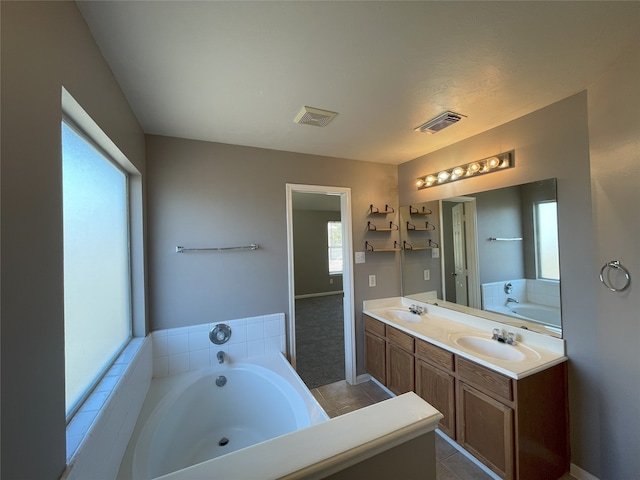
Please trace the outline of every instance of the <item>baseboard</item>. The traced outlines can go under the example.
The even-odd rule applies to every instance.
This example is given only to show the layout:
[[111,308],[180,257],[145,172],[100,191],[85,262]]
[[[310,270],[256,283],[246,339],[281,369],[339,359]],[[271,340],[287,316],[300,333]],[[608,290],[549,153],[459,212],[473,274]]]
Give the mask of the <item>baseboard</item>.
[[339,290],[337,291],[321,292],[317,293],[307,294],[297,295],[293,298],[298,299],[317,297],[336,295],[343,295],[343,290]]
[[599,480],[597,477],[591,474],[572,463],[570,466],[570,474],[577,480]]
[[438,429],[434,430],[442,439],[446,441],[473,463],[493,480],[501,480],[499,476],[482,463],[467,451],[464,448]]
[[[369,378],[368,380],[372,381],[379,387],[392,397],[396,397],[396,395],[385,386],[376,379],[370,375],[366,374]],[[363,378],[366,375],[362,375]],[[360,378],[360,377],[361,376],[357,377]]]

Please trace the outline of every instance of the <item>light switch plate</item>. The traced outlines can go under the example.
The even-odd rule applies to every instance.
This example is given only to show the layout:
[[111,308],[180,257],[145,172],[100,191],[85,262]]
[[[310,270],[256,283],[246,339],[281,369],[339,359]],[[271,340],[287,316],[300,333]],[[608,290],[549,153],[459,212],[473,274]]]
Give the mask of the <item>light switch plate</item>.
[[360,264],[365,263],[365,252],[355,252],[355,262],[356,264]]
[[439,248],[434,248],[431,250],[432,254],[432,258],[439,258]]

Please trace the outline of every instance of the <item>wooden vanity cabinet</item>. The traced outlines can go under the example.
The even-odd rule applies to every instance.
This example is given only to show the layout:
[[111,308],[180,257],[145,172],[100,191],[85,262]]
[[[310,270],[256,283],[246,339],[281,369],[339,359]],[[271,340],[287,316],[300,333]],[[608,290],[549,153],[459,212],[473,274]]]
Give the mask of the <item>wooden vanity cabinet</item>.
[[457,397],[457,442],[505,480],[513,479],[515,474],[514,463],[515,459],[514,448],[514,409],[512,381],[511,379],[458,356],[457,360],[458,370]]
[[412,336],[372,318],[364,315],[365,337],[365,367],[367,372],[397,395],[414,390],[415,363],[414,356],[414,340]]
[[386,347],[387,359],[387,381],[386,385],[394,394],[398,395],[409,392],[414,390],[415,361],[414,356],[414,343],[415,341],[413,337],[391,326],[387,326],[387,343]]
[[387,381],[386,374],[386,326],[385,324],[365,315],[364,317],[365,335],[365,368],[368,373],[382,384],[386,385]]
[[455,425],[455,399],[454,354],[420,339],[416,339],[415,383],[415,392],[422,398],[441,412],[444,416],[439,425],[440,430],[454,440],[456,436]]
[[565,362],[519,380],[512,379],[464,358],[456,356],[457,383],[456,388],[456,412],[457,416],[456,441],[502,478],[524,480],[543,480],[562,477],[569,469],[569,455],[566,368]]
[[544,480],[560,478],[569,470],[569,457],[567,379],[567,366],[564,362],[518,380],[513,379],[365,315],[365,364],[367,372],[396,394],[414,391],[444,415],[438,427],[502,478],[509,480]]

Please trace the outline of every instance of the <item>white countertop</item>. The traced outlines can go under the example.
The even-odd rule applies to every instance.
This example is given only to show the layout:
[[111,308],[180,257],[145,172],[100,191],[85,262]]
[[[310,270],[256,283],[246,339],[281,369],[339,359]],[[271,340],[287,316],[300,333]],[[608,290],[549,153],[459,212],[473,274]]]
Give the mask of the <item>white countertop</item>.
[[[363,313],[416,337],[510,377],[516,379],[520,379],[566,361],[564,340],[523,329],[507,326],[503,324],[450,309],[401,297],[394,297],[385,299],[364,301]],[[487,356],[459,347],[452,339],[456,335],[470,335],[484,337],[490,336],[493,328],[516,333],[516,341],[525,348],[535,351],[536,358],[514,361],[502,360]],[[427,312],[421,316],[421,321],[416,323],[390,319],[384,312],[389,309],[394,308],[407,310],[413,304],[422,306]]]

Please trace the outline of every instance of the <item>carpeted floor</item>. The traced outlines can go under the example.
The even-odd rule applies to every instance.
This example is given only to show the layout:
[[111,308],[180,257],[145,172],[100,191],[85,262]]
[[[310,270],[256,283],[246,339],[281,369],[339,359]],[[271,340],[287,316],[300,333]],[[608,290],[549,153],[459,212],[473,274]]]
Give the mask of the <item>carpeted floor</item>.
[[310,389],[345,379],[344,344],[343,295],[331,295],[327,296],[296,299],[296,354],[297,372]]

